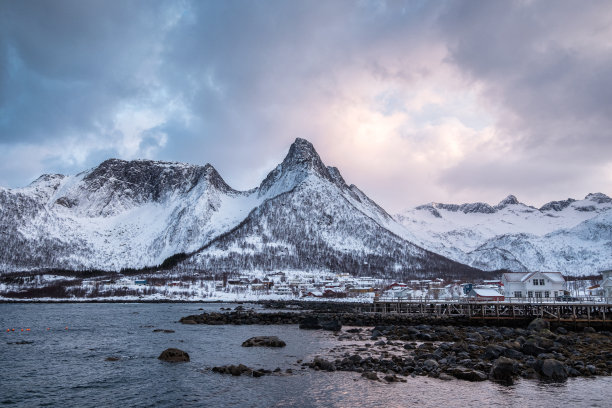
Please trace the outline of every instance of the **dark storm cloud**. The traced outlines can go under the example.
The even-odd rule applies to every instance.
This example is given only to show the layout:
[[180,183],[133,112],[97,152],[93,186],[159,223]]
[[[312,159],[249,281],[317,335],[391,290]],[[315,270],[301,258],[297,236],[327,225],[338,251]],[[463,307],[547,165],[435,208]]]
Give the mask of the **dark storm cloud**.
[[74,173],[112,156],[128,159],[142,157],[214,165],[233,187],[252,188],[282,157],[295,137],[309,138],[329,162],[340,167],[344,175],[392,210],[432,200],[459,201],[493,199],[509,192],[529,194],[537,200],[542,183],[555,187],[551,193],[564,197],[575,193],[589,172],[601,175],[589,178],[594,186],[606,183],[605,166],[610,167],[612,102],[610,5],[599,2],[512,2],[328,1],[324,2],[252,1],[0,1],[0,185],[20,186],[44,171]]
[[[449,58],[473,82],[482,85],[482,97],[497,110],[497,126],[501,136],[512,145],[506,159],[514,165],[509,169],[503,169],[494,161],[476,155],[450,169],[442,178],[449,184],[463,188],[477,179],[483,188],[508,184],[521,184],[535,190],[554,181],[559,190],[583,184],[592,186],[593,174],[609,171],[612,136],[609,131],[612,127],[612,51],[610,40],[612,32],[612,7],[610,3],[591,1],[577,3],[573,1],[526,1],[522,2],[454,2],[441,17],[439,26],[448,40]],[[609,183],[602,183],[605,179],[595,176],[600,188],[610,189]],[[475,172],[482,176],[474,178]]]
[[149,1],[150,7],[140,7],[130,2],[74,1],[2,1],[0,26],[3,69],[0,80],[1,102],[0,108],[5,119],[0,124],[1,142],[15,141],[22,142],[64,137],[68,132],[80,132],[97,131],[97,126],[106,124],[118,102],[128,98],[137,97],[147,93],[146,82],[138,75],[141,62],[146,60],[158,35],[157,31],[161,18],[154,12],[156,4]]

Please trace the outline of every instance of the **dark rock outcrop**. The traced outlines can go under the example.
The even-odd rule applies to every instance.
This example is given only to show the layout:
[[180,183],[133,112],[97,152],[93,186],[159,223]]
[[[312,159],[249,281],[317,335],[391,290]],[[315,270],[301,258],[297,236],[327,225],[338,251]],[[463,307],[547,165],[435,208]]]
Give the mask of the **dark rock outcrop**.
[[179,349],[173,348],[168,348],[162,352],[158,358],[160,360],[168,362],[189,362],[190,360],[189,354]]
[[514,382],[514,376],[516,372],[518,363],[514,360],[509,358],[503,357],[499,357],[493,364],[490,373],[490,379],[508,385],[512,385]]
[[542,378],[547,380],[558,381],[565,381],[568,377],[568,372],[567,368],[564,364],[559,361],[555,359],[550,358],[544,360],[540,368],[540,373]]
[[285,345],[287,344],[276,336],[259,336],[253,337],[248,339],[242,343],[242,347],[273,347],[278,348],[287,346]]

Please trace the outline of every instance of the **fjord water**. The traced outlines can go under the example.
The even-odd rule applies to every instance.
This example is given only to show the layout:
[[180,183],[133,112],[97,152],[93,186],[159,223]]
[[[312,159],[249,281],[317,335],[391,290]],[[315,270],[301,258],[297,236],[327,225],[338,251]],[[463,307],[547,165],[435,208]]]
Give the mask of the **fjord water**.
[[[330,332],[298,330],[297,326],[224,326],[183,325],[177,322],[181,316],[232,306],[219,304],[0,304],[0,327],[3,331],[0,346],[0,405],[25,407],[46,406],[76,406],[80,407],[131,406],[283,407],[288,406],[310,407],[407,406],[438,407],[444,406],[557,407],[562,405],[583,407],[609,407],[612,400],[612,378],[572,379],[560,385],[523,380],[510,387],[487,382],[442,381],[425,377],[409,378],[407,383],[382,384],[363,379],[356,373],[337,372],[331,373],[302,370],[297,360],[310,361],[316,355],[323,355],[339,342]],[[265,376],[260,378],[227,376],[210,372],[213,366],[240,363],[256,368],[293,370],[293,374]],[[242,348],[240,343],[255,335],[276,335],[288,343],[284,349]],[[176,347],[188,352],[192,360],[188,363],[166,363],[156,359],[160,352],[169,347]],[[152,332],[154,329],[170,329],[175,333]],[[119,361],[106,361],[106,357],[119,357]]]

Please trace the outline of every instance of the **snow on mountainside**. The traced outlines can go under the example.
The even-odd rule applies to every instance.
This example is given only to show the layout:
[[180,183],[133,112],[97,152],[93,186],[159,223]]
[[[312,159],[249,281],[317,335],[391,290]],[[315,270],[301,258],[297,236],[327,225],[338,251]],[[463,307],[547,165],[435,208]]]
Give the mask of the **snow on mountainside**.
[[257,208],[237,227],[178,266],[179,269],[230,271],[250,269],[271,269],[278,268],[351,271],[364,273],[391,272],[402,274],[407,271],[442,273],[469,271],[466,268],[411,244],[391,231],[402,229],[389,215],[354,186],[348,186],[335,168],[325,167],[309,142],[298,139],[281,165],[271,172],[258,189],[262,193],[283,192],[267,200]]
[[325,166],[311,144],[304,139],[297,139],[280,165],[275,168],[257,188],[243,192],[231,189],[211,165],[200,166],[145,160],[126,161],[111,159],[90,170],[74,176],[44,175],[25,188],[10,190],[0,188],[0,272],[46,268],[115,270],[153,266],[178,253],[195,254],[175,268],[205,270],[212,273],[291,267],[307,270],[320,270],[412,273],[427,272],[472,272],[472,269],[417,247],[399,236],[405,229],[354,185],[348,186],[336,168]]
[[513,196],[509,196],[496,206],[480,203],[458,205],[430,203],[405,212],[394,217],[406,227],[403,236],[424,247],[453,259],[485,270],[506,269],[520,271],[531,270],[550,270],[573,274],[591,274],[612,267],[612,199],[603,193],[588,194],[583,200],[570,199],[550,202],[538,209],[521,203]]

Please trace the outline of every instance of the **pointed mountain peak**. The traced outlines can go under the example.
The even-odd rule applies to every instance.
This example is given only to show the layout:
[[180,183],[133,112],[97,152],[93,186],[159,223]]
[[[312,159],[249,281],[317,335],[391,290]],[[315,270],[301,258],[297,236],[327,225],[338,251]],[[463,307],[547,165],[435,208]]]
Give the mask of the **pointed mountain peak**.
[[282,164],[286,168],[292,168],[297,166],[302,167],[305,165],[310,169],[314,169],[324,174],[329,175],[326,168],[323,164],[321,159],[314,147],[309,141],[298,137],[290,147],[289,151]]
[[495,207],[499,209],[504,208],[509,205],[513,205],[520,204],[516,197],[513,195],[508,195],[506,198],[499,202],[499,204]]
[[277,193],[292,189],[312,174],[327,180],[333,183],[337,182],[337,178],[331,175],[329,170],[323,163],[320,157],[310,142],[304,139],[297,138],[291,146],[288,153],[281,164],[272,171],[260,185],[260,195],[270,190],[275,185],[279,185],[274,189]]

